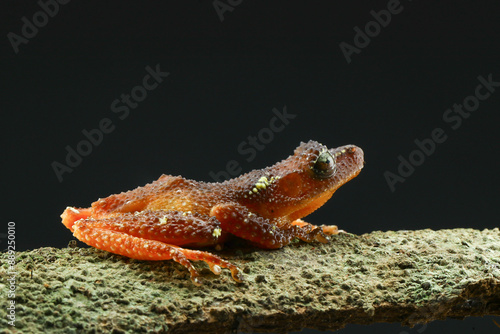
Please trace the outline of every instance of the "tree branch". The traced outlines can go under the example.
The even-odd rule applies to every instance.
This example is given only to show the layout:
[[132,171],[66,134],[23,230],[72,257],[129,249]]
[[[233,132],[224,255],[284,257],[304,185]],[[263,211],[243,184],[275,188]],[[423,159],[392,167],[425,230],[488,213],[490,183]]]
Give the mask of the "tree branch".
[[[232,280],[227,269],[219,276],[214,276],[203,262],[194,264],[200,269],[204,283],[200,288],[193,285],[186,270],[172,261],[149,262],[132,260],[92,248],[42,248],[17,254],[15,290],[16,298],[16,328],[21,332],[66,331],[70,328],[76,332],[142,331],[180,333],[243,331],[279,332],[313,328],[324,330],[340,329],[347,324],[369,324],[377,322],[397,322],[409,326],[439,319],[489,315],[500,315],[500,230],[496,229],[481,231],[470,229],[375,232],[359,236],[347,234],[337,236],[328,244],[298,242],[278,250],[269,251],[252,248],[230,248],[218,253],[244,270],[246,282],[239,284]],[[1,277],[4,291],[10,289],[7,253],[2,253]],[[0,301],[1,327],[8,328],[7,310],[9,299],[3,297]]]

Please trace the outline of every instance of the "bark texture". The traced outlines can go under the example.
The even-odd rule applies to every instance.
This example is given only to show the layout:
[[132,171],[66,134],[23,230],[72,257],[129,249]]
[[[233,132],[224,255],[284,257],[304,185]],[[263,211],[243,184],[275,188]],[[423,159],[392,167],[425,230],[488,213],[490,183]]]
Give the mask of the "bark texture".
[[[496,229],[482,231],[469,229],[374,232],[362,235],[341,234],[327,244],[297,242],[282,249],[269,251],[247,247],[241,248],[229,247],[218,253],[244,270],[246,282],[235,283],[226,269],[219,277],[212,274],[204,263],[195,263],[202,273],[203,285],[199,287],[193,285],[186,270],[172,261],[149,262],[132,260],[92,248],[42,248],[16,254],[15,279],[16,327],[8,326],[7,309],[10,301],[4,294],[0,300],[0,333],[32,333],[45,332],[76,333],[126,333],[131,332],[170,333],[283,332],[308,328],[335,330],[350,324],[369,324],[379,322],[397,322],[408,326],[440,319],[500,314],[500,230]],[[8,291],[12,282],[6,253],[1,253],[1,291]]]

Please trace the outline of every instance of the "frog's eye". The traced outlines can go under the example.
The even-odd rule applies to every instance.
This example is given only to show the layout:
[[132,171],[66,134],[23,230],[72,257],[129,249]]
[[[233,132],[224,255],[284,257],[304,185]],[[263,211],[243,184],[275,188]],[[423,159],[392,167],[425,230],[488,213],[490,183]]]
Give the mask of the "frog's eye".
[[336,165],[333,157],[329,151],[325,151],[320,153],[320,154],[314,163],[312,169],[317,177],[322,179],[331,177],[335,174],[336,170]]

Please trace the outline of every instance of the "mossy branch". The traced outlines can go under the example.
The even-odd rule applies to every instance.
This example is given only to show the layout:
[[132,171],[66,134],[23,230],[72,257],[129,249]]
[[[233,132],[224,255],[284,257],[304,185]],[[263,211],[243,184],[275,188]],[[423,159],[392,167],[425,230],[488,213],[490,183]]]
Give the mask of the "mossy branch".
[[[239,284],[232,280],[227,269],[219,277],[212,274],[204,263],[195,264],[201,271],[204,284],[200,288],[193,285],[186,270],[172,261],[150,262],[132,260],[91,248],[42,248],[17,254],[16,272],[16,327],[9,327],[6,311],[9,299],[1,298],[1,328],[5,331],[24,333],[35,332],[117,332],[148,331],[152,333],[221,333],[233,331],[283,332],[308,328],[331,330],[342,328],[347,324],[369,324],[379,322],[397,322],[409,326],[439,319],[500,314],[500,230],[496,229],[481,231],[470,229],[375,232],[359,236],[348,234],[338,235],[328,244],[298,242],[278,250],[268,251],[251,248],[238,249],[228,248],[218,254],[244,269],[246,282]],[[2,252],[1,278],[4,292],[9,288],[7,254]]]

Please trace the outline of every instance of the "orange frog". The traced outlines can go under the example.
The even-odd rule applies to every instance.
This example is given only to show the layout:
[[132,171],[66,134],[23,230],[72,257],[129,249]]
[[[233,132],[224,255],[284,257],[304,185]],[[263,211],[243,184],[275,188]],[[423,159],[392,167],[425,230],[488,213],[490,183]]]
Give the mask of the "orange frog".
[[288,244],[295,238],[308,242],[316,241],[327,243],[330,236],[339,232],[336,226],[316,226],[305,222],[300,219],[322,206],[340,186],[358,175],[364,164],[363,151],[352,144],[331,150],[314,140],[296,147],[293,155],[273,166],[251,172],[221,183],[206,183],[185,179],[179,176],[162,175],[158,180],[139,188],[97,200],[88,208],[68,207],[61,216],[63,224],[72,231],[76,238],[94,247],[139,260],[165,260],[172,259],[186,267],[190,272],[192,281],[197,285],[201,284],[198,272],[190,261],[205,261],[214,274],[220,274],[222,268],[229,268],[235,281],[242,282],[242,274],[238,267],[213,254],[204,251],[189,249],[210,246],[220,247],[232,235],[249,241],[260,248],[275,249]]

